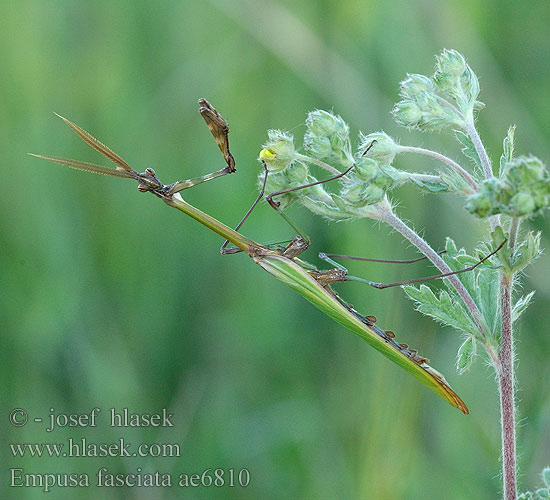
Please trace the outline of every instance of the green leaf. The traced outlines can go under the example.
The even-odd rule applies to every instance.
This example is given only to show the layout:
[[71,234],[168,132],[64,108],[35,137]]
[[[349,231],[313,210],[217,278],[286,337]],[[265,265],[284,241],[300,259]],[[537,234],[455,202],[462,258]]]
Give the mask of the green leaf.
[[[462,283],[476,304],[481,313],[482,319],[482,326],[486,334],[495,336],[498,330],[500,321],[500,308],[499,301],[494,299],[499,295],[499,273],[498,268],[490,262],[485,262],[472,271],[462,273],[455,275]],[[484,257],[491,252],[491,247],[484,243],[476,249],[476,256],[469,255],[462,249],[458,250],[453,240],[448,238],[446,242],[446,252],[442,257],[452,271],[459,271],[478,263]],[[462,299],[448,280],[444,280],[447,290],[455,302],[462,304]],[[479,333],[476,329],[475,337],[479,337]],[[497,260],[491,257],[492,261]]]
[[472,162],[477,172],[482,173],[483,169],[479,156],[472,141],[469,136],[465,133],[459,130],[454,130],[455,136],[461,146],[462,153]]
[[462,175],[455,170],[450,168],[445,171],[439,173],[441,180],[447,187],[448,192],[466,195],[472,193],[472,188],[470,184],[462,177]]
[[331,194],[331,196],[332,200],[336,206],[341,212],[345,214],[348,210],[347,209],[348,207],[345,201],[339,195],[335,194]]
[[459,348],[457,356],[457,369],[460,375],[469,369],[473,361],[474,357],[476,353],[476,341],[474,337],[468,337],[464,342]]
[[[509,274],[512,269],[510,248],[506,245],[504,245],[497,254],[502,265],[504,271]],[[491,234],[491,237],[493,248],[498,248],[501,244],[506,238],[503,228],[500,226],[496,226],[494,230]]]
[[503,141],[503,152],[500,158],[500,162],[499,175],[501,178],[505,170],[506,163],[513,159],[514,149],[514,143],[515,125],[509,126],[509,128],[506,136]]
[[447,185],[443,182],[428,182],[419,180],[411,176],[410,180],[414,183],[419,187],[429,192],[434,193],[446,192],[450,190]]
[[[512,312],[512,320],[513,322],[517,321],[530,304],[533,297],[536,291],[533,291],[528,294],[524,296],[517,300],[513,307]],[[549,474],[550,477],[550,471]]]
[[510,260],[511,261],[510,270],[513,273],[521,271],[540,255],[540,232],[537,233],[529,232],[523,242],[518,246],[516,248]]
[[500,301],[496,299],[499,295],[499,271],[485,267],[479,271],[477,278],[478,292],[479,301],[478,305],[493,337],[496,336],[500,326]]
[[402,287],[406,294],[416,302],[416,309],[423,314],[431,317],[445,325],[454,327],[456,329],[474,336],[478,336],[479,332],[472,318],[465,310],[461,303],[453,299],[447,291],[441,291],[438,298],[428,286],[424,285],[417,287],[410,285]]

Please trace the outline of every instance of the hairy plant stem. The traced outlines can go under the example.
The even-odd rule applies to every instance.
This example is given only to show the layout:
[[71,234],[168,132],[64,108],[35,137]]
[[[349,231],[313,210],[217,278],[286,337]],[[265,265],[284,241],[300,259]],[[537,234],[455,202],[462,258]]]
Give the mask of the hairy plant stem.
[[[335,175],[342,174],[339,170],[324,162],[315,158],[310,157],[302,154],[296,153],[296,159],[309,163],[316,165]],[[347,179],[347,176],[343,176],[344,179]]]
[[[394,213],[389,203],[384,204],[379,214],[378,219],[388,224],[397,231],[409,241],[424,255],[443,273],[449,273],[453,271],[444,261],[440,256],[425,240]],[[447,278],[462,299],[465,305],[470,312],[479,330],[482,337],[486,337],[481,318],[481,314],[477,306],[467,290],[455,274],[447,277]]]
[[[516,445],[515,403],[514,346],[512,316],[512,294],[514,277],[501,272],[500,279],[501,326],[500,347],[496,359],[493,352],[488,351],[496,371],[499,391],[501,419],[502,466],[503,496],[504,500],[517,500],[517,468]],[[472,119],[466,121],[466,130],[472,141],[480,159],[486,179],[493,177],[491,163]],[[515,217],[510,222],[508,246],[512,252],[516,243],[520,219]],[[489,218],[490,226],[492,230],[501,223],[498,215]]]
[[502,442],[502,466],[503,496],[504,500],[517,500],[517,486],[516,479],[517,471],[516,448],[515,400],[514,351],[512,320],[512,297],[513,277],[502,273],[501,278],[501,308],[502,320],[501,343],[495,368],[498,382],[500,399]]
[[449,166],[460,174],[470,185],[475,192],[479,191],[476,183],[467,171],[456,162],[444,155],[440,153],[427,149],[419,147],[407,146],[399,146],[399,152],[406,152],[426,155],[434,158],[441,161]]
[[[471,118],[465,120],[465,128],[475,148],[479,158],[483,169],[484,175],[486,179],[493,177],[493,173],[491,163],[485,148],[474,124],[473,115]],[[492,231],[500,224],[500,215],[490,216],[489,219],[490,226]]]
[[509,231],[508,244],[509,248],[513,250],[515,246],[521,220],[519,217],[514,217],[511,219]]
[[467,132],[475,148],[479,158],[486,178],[493,177],[493,174],[490,160],[484,146],[472,120],[466,120],[465,123],[466,132]]

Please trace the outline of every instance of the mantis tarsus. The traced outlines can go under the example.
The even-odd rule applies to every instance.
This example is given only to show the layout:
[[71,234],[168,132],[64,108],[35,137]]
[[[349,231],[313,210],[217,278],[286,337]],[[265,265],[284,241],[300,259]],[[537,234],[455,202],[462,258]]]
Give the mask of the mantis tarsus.
[[[262,192],[235,230],[184,201],[179,192],[201,183],[235,172],[235,161],[229,150],[227,123],[207,100],[199,99],[200,111],[215,139],[226,163],[225,167],[211,174],[167,184],[161,182],[152,168],[146,168],[144,172],[138,173],[119,156],[84,130],[67,119],[60,116],[65,122],[81,139],[116,165],[115,169],[90,163],[69,159],[39,155],[34,156],[77,169],[111,176],[132,178],[137,181],[139,192],[150,192],[170,206],[183,212],[226,239],[221,249],[222,253],[246,252],[259,266],[298,292],[328,316],[347,328],[415,377],[446,401],[466,414],[468,410],[461,398],[454,392],[441,374],[428,365],[428,360],[406,345],[396,343],[394,332],[381,330],[376,324],[375,316],[363,316],[347,303],[331,288],[331,284],[357,278],[349,277],[346,269],[333,262],[330,257],[342,257],[334,255],[324,255],[325,260],[335,265],[335,269],[319,270],[298,257],[309,247],[309,239],[298,236],[285,246],[270,247],[253,241],[238,232],[245,219],[261,199]],[[271,199],[279,193],[273,193],[267,197],[271,205],[276,207],[276,203]],[[230,241],[235,248],[225,248]],[[377,285],[363,279],[370,285]],[[395,286],[402,283],[389,284]]]

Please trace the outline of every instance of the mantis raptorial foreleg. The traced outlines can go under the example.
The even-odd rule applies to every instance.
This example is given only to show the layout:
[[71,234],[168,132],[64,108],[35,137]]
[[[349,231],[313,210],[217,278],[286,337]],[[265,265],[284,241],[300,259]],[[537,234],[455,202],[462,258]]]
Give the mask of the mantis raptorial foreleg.
[[228,136],[229,128],[226,121],[206,99],[202,98],[198,100],[200,106],[199,111],[211,132],[223,156],[226,163],[225,167],[215,172],[203,176],[175,182],[169,186],[168,194],[172,195],[183,190],[204,182],[232,173],[236,171],[234,158],[230,152]]

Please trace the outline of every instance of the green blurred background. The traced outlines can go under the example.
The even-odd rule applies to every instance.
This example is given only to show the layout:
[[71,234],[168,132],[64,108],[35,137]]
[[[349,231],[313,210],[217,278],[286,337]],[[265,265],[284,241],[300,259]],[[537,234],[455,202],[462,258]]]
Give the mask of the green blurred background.
[[[47,495],[38,488],[7,488],[10,466],[27,472],[88,472],[93,485],[99,466],[114,472],[199,472],[211,467],[249,469],[252,483],[246,488],[143,489],[133,488],[58,488],[46,496],[53,499],[168,499],[177,498],[348,499],[499,498],[499,444],[498,403],[492,371],[481,361],[459,378],[453,364],[460,336],[415,313],[400,289],[377,291],[351,283],[338,288],[364,314],[377,314],[380,324],[428,356],[468,404],[472,414],[465,416],[436,397],[408,375],[263,272],[244,255],[221,257],[217,251],[222,239],[124,180],[86,175],[28,157],[27,151],[101,162],[100,158],[51,113],[55,110],[86,128],[140,170],[153,166],[165,182],[207,173],[223,166],[217,147],[197,111],[197,97],[207,97],[229,121],[238,173],[186,192],[186,199],[233,226],[256,196],[257,155],[269,128],[291,129],[300,138],[306,113],[313,108],[331,108],[349,121],[353,133],[383,129],[408,144],[432,146],[460,159],[459,149],[447,133],[428,137],[395,127],[389,113],[406,72],[432,73],[435,55],[444,47],[463,51],[480,79],[486,109],[479,115],[479,129],[494,160],[498,157],[508,124],[517,123],[518,151],[550,159],[550,72],[549,1],[528,2],[338,1],[197,0],[153,2],[113,1],[26,0],[0,3],[0,142],[2,159],[1,204],[1,304],[2,498],[33,500]],[[521,486],[536,487],[541,468],[550,462],[549,329],[550,259],[545,255],[528,272],[524,290],[539,290],[518,331]],[[296,207],[291,212],[312,237],[311,261],[319,250],[398,259],[417,256],[397,235],[367,221],[332,225]],[[69,437],[109,443],[123,436],[130,442],[179,442],[183,456],[163,459],[78,459],[12,458],[7,442],[63,442]],[[442,247],[447,234],[471,250],[486,228],[472,224],[459,199],[419,195],[413,188],[398,191],[402,215],[420,229],[435,247]],[[111,407],[149,413],[166,408],[175,414],[174,429],[110,429],[104,419],[96,429],[60,429],[49,434],[38,423],[15,429],[8,424],[7,413],[18,406],[47,420],[50,411],[79,414],[97,406],[106,414]],[[292,236],[292,231],[264,204],[242,231],[260,241]],[[357,264],[351,271],[374,280],[393,281],[434,272],[423,263],[408,267]],[[432,161],[408,158],[410,169],[426,170]],[[545,230],[543,246],[548,247],[548,224],[539,217],[530,226]]]

